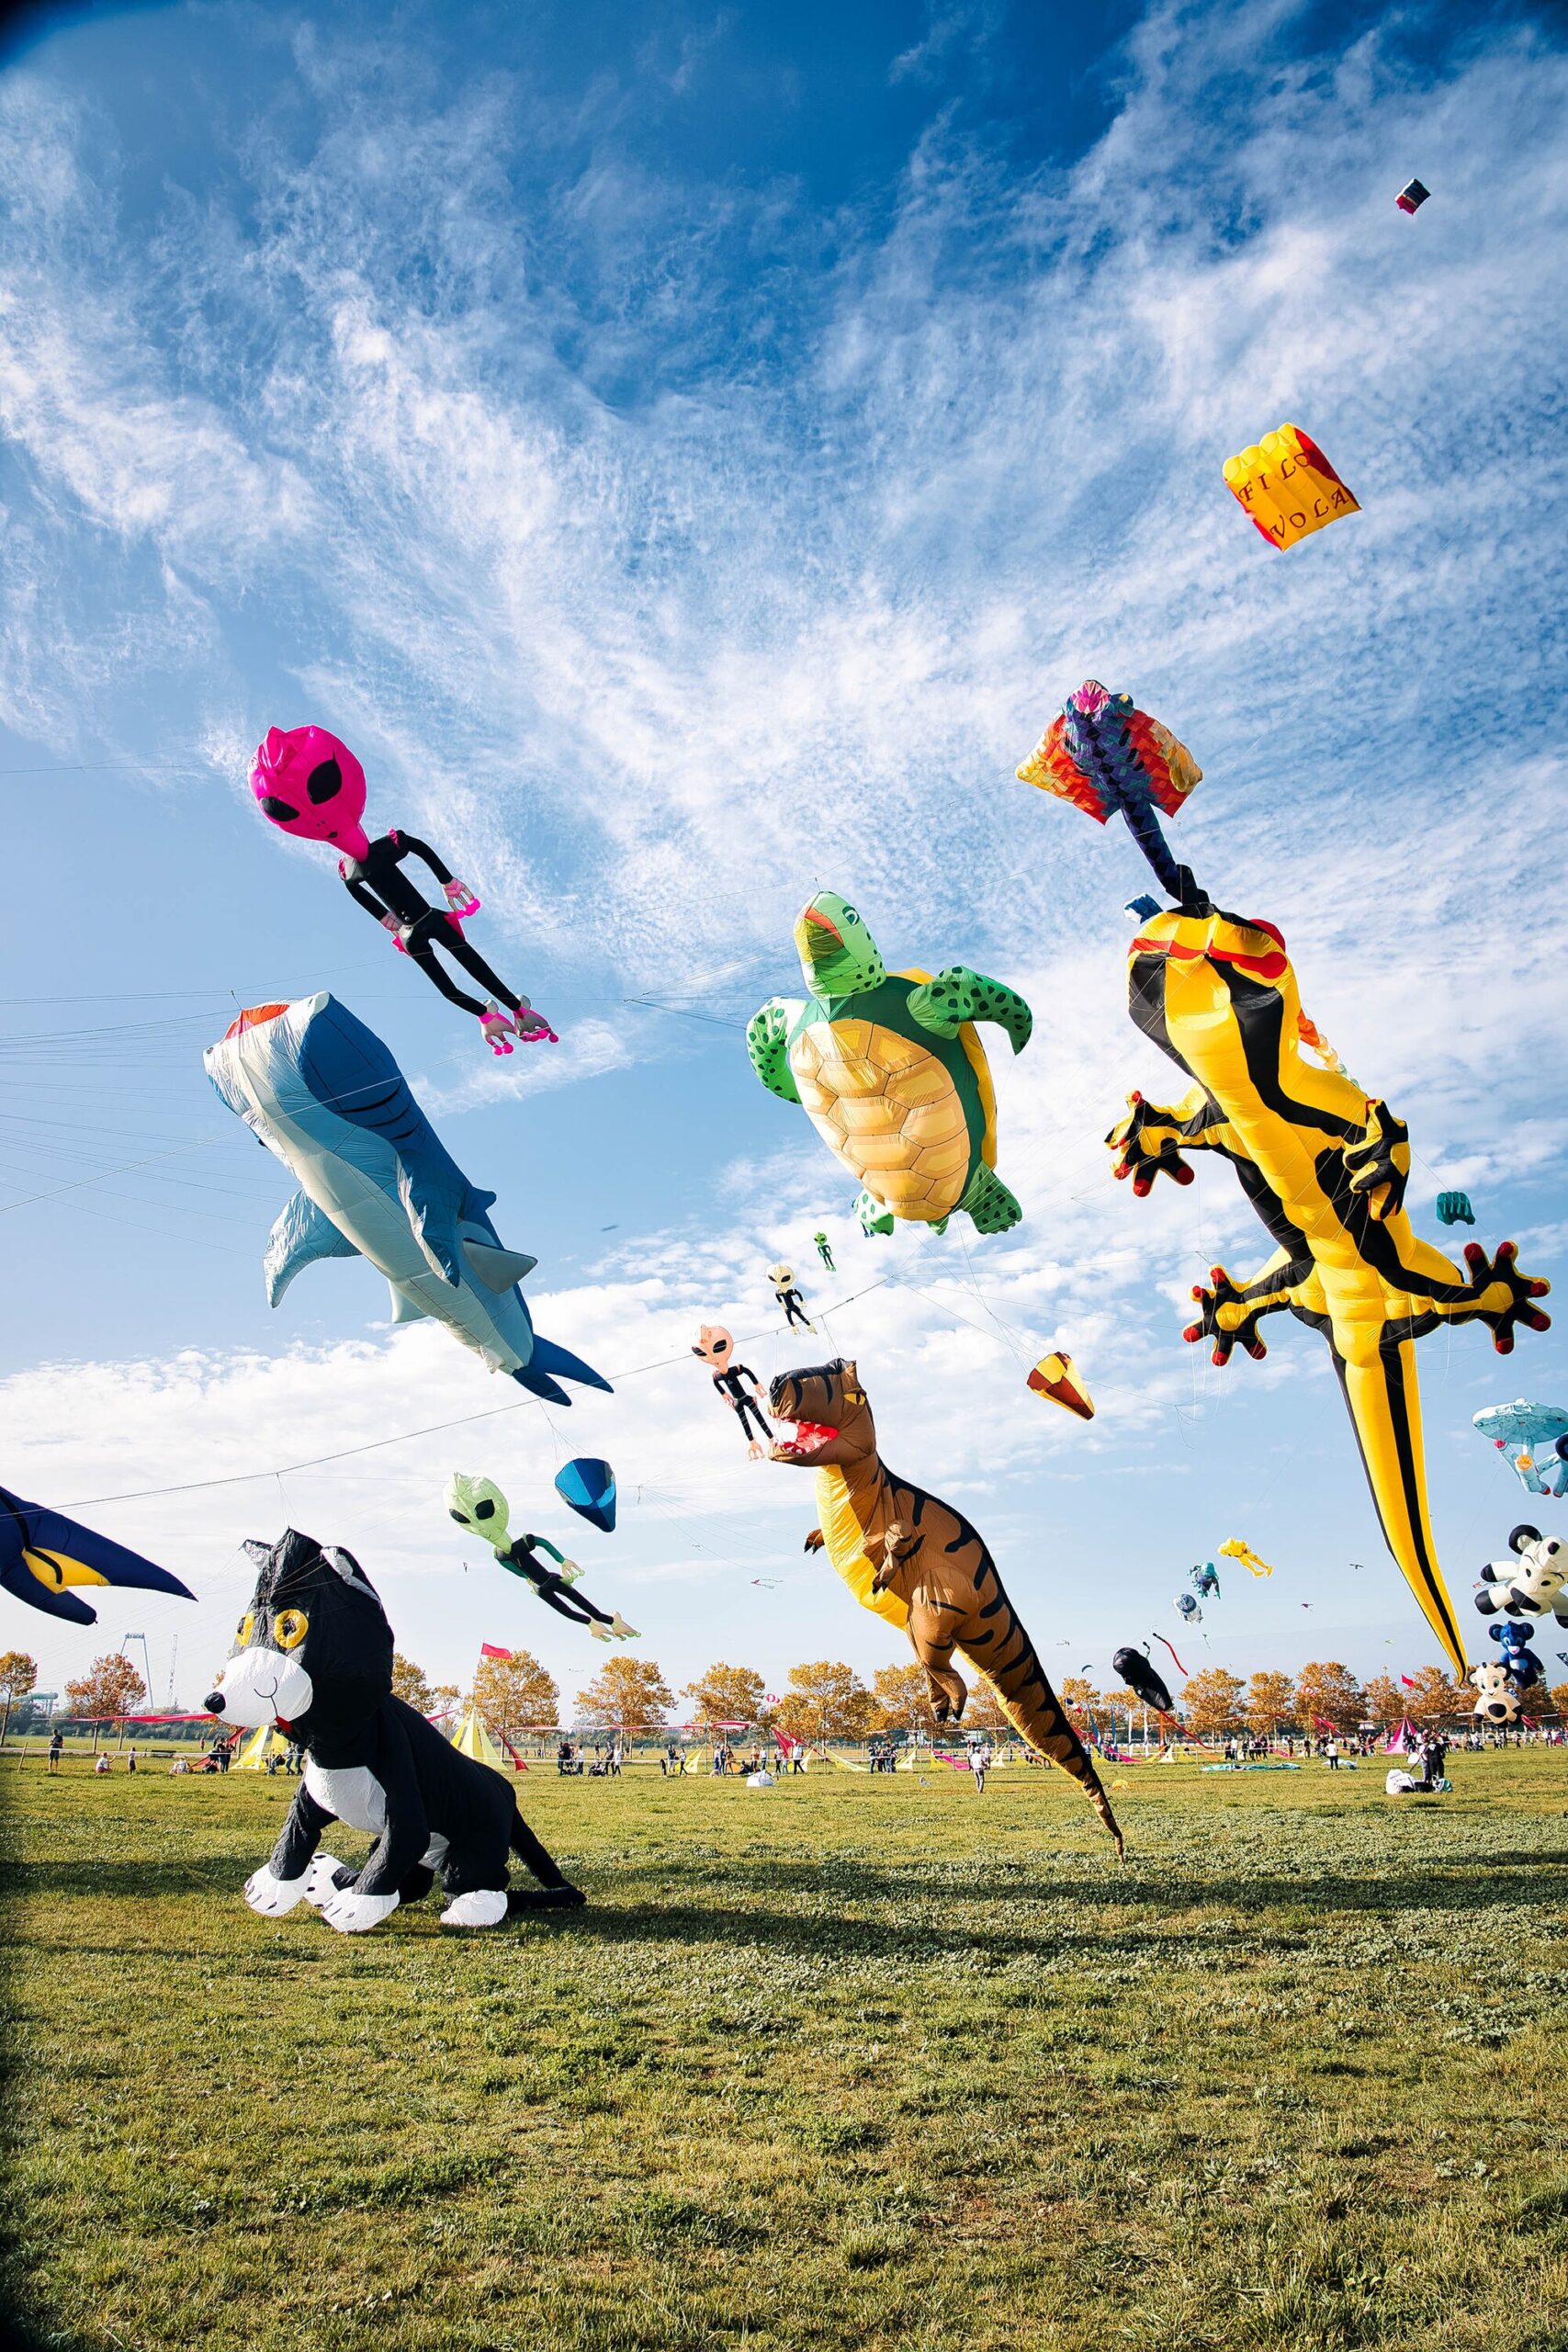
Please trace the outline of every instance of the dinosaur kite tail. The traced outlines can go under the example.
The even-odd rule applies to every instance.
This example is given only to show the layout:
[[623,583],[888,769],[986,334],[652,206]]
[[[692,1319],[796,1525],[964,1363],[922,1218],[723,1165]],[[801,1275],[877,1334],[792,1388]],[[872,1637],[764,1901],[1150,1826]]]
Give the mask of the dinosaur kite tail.
[[1028,1634],[1008,1604],[1010,1623],[998,1655],[983,1663],[973,1657],[961,1639],[959,1645],[991,1685],[1010,1724],[1030,1747],[1064,1770],[1077,1782],[1114,1841],[1120,1859],[1125,1859],[1124,1840],[1091,1758],[1047,1679]]

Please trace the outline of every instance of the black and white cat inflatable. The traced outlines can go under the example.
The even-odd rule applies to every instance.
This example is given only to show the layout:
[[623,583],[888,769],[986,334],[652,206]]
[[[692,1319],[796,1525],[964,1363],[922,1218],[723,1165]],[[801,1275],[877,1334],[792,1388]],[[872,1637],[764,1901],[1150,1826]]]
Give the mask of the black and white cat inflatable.
[[[340,1932],[374,1928],[402,1903],[422,1898],[438,1876],[448,1900],[441,1924],[467,1928],[494,1927],[520,1908],[576,1906],[585,1901],[522,1820],[511,1786],[493,1770],[457,1752],[421,1714],[392,1693],[393,1634],[379,1599],[353,1555],[288,1529],[275,1545],[248,1544],[261,1573],[223,1673],[205,1704],[236,1728],[275,1725],[306,1751],[304,1776],[271,1860],[246,1882],[245,1900],[263,1916],[280,1917],[304,1899]],[[378,1838],[375,1849],[357,1873],[318,1848],[333,1819]],[[507,1894],[509,1855],[515,1855],[540,1883],[537,1891]]]

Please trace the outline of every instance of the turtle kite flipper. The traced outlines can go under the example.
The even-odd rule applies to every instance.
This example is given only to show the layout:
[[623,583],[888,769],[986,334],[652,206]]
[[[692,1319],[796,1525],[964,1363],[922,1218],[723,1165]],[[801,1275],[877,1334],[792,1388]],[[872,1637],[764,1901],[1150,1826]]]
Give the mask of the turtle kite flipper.
[[0,1587],[17,1600],[51,1616],[80,1624],[96,1623],[96,1612],[70,1588],[87,1586],[157,1591],[189,1599],[196,1598],[179,1579],[137,1554],[54,1510],[28,1502],[0,1488]]
[[1159,823],[1159,812],[1175,817],[1202,775],[1188,750],[1159,722],[1136,707],[1128,695],[1111,695],[1099,681],[1088,680],[1071,695],[1029,758],[1014,771],[1019,779],[1066,799],[1102,824],[1119,811],[1168,897],[1184,905],[1200,896],[1190,870],[1175,862]]
[[757,1077],[766,1088],[785,1102],[799,1104],[800,1095],[789,1066],[788,1047],[791,1032],[806,1008],[803,1003],[776,997],[769,1000],[752,1017],[746,1029],[747,1051]]
[[964,1023],[993,1022],[1005,1029],[1016,1055],[1028,1044],[1032,1029],[1032,1013],[1019,991],[962,966],[952,966],[911,991],[907,1001],[911,1017],[932,1034],[953,1038]]

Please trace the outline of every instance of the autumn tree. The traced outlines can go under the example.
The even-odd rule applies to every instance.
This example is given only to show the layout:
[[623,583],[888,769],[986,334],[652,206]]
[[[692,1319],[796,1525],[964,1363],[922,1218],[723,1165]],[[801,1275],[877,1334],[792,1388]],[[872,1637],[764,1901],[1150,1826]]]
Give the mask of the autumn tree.
[[1242,1706],[1243,1718],[1255,1736],[1271,1739],[1279,1727],[1292,1725],[1296,1719],[1296,1691],[1291,1678],[1281,1672],[1265,1670],[1252,1673]]
[[591,1724],[617,1726],[635,1736],[648,1736],[661,1727],[675,1700],[655,1662],[621,1654],[608,1657],[600,1674],[578,1694],[579,1719]]
[[432,1686],[431,1694],[433,1704],[429,1712],[434,1714],[450,1713],[457,1707],[461,1696],[459,1685],[444,1683]]
[[436,1712],[434,1693],[422,1670],[414,1662],[394,1652],[391,1680],[393,1693],[422,1714],[429,1715]]
[[1213,1667],[1188,1678],[1181,1693],[1187,1729],[1197,1737],[1223,1736],[1240,1727],[1239,1703],[1245,1688],[1240,1679],[1222,1668]]
[[529,1653],[519,1649],[504,1658],[481,1657],[474,1676],[469,1701],[485,1724],[515,1735],[531,1729],[552,1728],[558,1723],[558,1688],[546,1668]]
[[1568,1680],[1551,1686],[1548,1694],[1550,1701],[1559,1716],[1568,1718]]
[[[928,1679],[923,1668],[914,1661],[883,1667],[874,1673],[873,1685],[877,1731],[922,1730],[929,1732],[936,1728]],[[972,1720],[968,1710],[964,1720]]]
[[129,1659],[118,1653],[97,1657],[85,1677],[66,1683],[64,1694],[70,1713],[98,1725],[130,1713],[146,1698],[145,1685]]
[[1366,1695],[1349,1669],[1338,1662],[1314,1662],[1303,1667],[1297,1679],[1295,1712],[1303,1729],[1310,1733],[1321,1732],[1327,1724],[1338,1735],[1352,1732],[1365,1717]]
[[1471,1713],[1476,1693],[1468,1683],[1455,1683],[1439,1667],[1428,1666],[1418,1668],[1403,1694],[1404,1711],[1417,1726],[1429,1727],[1452,1720],[1456,1715]]
[[682,1696],[692,1700],[694,1722],[705,1727],[728,1723],[761,1726],[765,1716],[763,1676],[752,1670],[720,1662],[710,1666],[697,1681],[683,1688]]
[[972,1687],[963,1720],[965,1728],[984,1731],[1006,1736],[1015,1736],[1014,1729],[994,1689],[984,1676],[976,1676]]
[[1059,1695],[1066,1711],[1077,1720],[1085,1717],[1089,1712],[1102,1709],[1105,1703],[1101,1695],[1087,1678],[1076,1675],[1064,1678],[1059,1689]]
[[788,1685],[776,1710],[776,1723],[793,1736],[818,1741],[863,1738],[871,1728],[876,1707],[871,1694],[847,1663],[823,1660],[798,1665],[791,1669]]
[[5,1711],[0,1724],[0,1739],[4,1739],[13,1708],[36,1688],[38,1670],[36,1659],[18,1649],[0,1654],[0,1701]]
[[1406,1712],[1406,1693],[1394,1679],[1385,1674],[1380,1674],[1370,1680],[1365,1690],[1367,1717],[1391,1728],[1396,1726]]

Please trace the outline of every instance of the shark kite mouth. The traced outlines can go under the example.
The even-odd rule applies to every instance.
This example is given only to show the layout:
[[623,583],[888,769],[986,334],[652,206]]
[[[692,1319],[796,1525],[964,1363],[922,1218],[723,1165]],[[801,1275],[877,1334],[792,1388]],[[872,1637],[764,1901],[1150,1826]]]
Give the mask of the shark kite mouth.
[[837,1428],[803,1419],[794,1423],[794,1436],[775,1440],[771,1449],[771,1458],[778,1462],[809,1463],[840,1434]]

